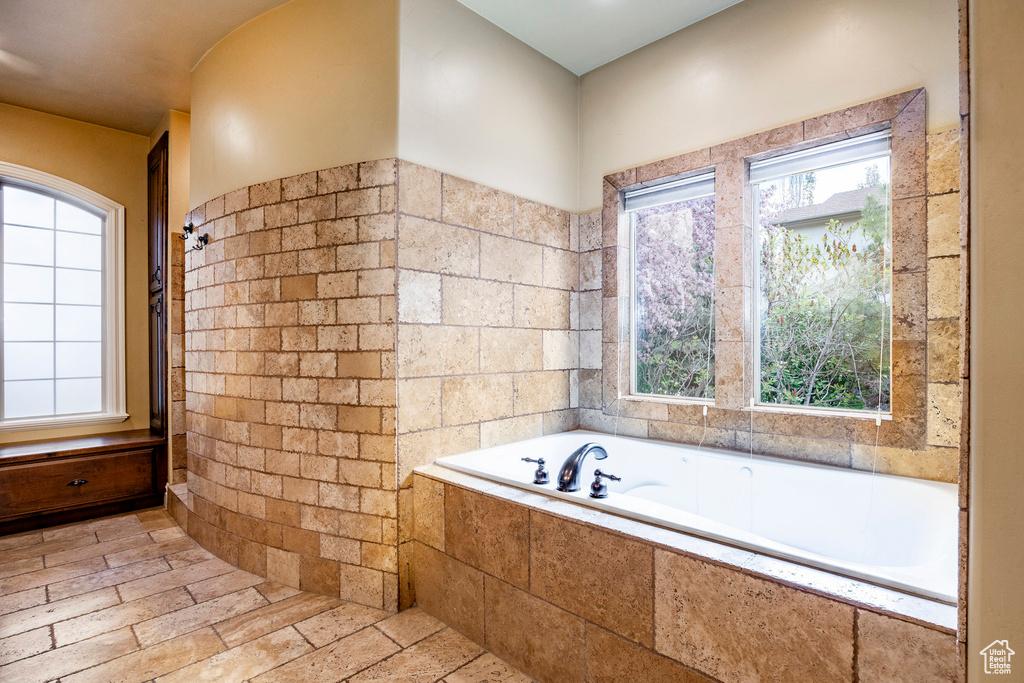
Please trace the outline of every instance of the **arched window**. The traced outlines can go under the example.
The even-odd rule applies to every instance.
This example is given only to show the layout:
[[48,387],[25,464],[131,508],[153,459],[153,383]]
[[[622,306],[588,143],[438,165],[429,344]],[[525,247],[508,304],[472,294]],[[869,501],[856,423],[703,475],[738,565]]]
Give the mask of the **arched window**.
[[124,207],[88,189],[52,175],[0,162],[0,298],[2,302],[0,370],[0,431],[118,422],[126,419],[124,379],[123,234]]

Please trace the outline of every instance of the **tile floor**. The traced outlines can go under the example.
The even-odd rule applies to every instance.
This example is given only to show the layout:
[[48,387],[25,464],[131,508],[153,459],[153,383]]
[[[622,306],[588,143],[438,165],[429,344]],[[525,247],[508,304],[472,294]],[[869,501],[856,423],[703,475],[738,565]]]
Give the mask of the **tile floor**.
[[403,681],[430,683],[518,683],[532,680],[416,607],[396,615],[269,582],[221,561],[189,539],[164,510],[160,508],[0,538],[0,681],[18,683],[57,681],[63,683],[155,681],[161,683],[206,681],[229,682],[365,683]]

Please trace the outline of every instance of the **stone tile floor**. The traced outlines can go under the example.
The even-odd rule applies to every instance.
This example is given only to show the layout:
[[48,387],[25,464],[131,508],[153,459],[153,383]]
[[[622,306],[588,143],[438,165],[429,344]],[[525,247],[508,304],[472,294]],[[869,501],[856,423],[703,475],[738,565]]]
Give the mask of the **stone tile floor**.
[[18,683],[57,681],[63,683],[155,681],[161,683],[206,681],[231,682],[364,683],[402,681],[430,683],[518,683],[532,680],[418,608],[394,614],[276,584],[222,562],[191,540],[162,508],[0,537],[0,681]]

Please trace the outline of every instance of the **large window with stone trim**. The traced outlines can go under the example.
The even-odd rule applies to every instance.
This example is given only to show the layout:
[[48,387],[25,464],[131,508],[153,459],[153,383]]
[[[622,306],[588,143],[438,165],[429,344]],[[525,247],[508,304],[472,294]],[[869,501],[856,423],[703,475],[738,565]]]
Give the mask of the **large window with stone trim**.
[[750,163],[749,179],[753,187],[755,234],[758,257],[754,260],[756,291],[755,297],[757,392],[760,403],[820,408],[888,412],[890,408],[891,355],[891,307],[890,132],[884,130]]
[[[611,173],[603,178],[601,323],[603,344],[599,375],[581,375],[581,400],[601,413],[581,412],[583,424],[600,427],[609,415],[630,420],[622,426],[653,437],[734,448],[750,433],[751,450],[770,455],[832,462],[854,467],[874,466],[872,445],[888,448],[888,472],[904,472],[919,466],[923,449],[955,447],[958,433],[956,353],[956,347],[958,287],[956,221],[942,215],[953,172],[943,152],[945,136],[935,137],[935,153],[925,129],[926,93],[920,88]],[[643,289],[643,217],[627,198],[635,191],[714,171],[713,274],[714,336],[706,335],[712,358],[714,394],[641,393],[645,300],[656,288]]]
[[630,217],[633,295],[631,303],[632,349],[632,394],[713,399],[715,387],[715,307],[714,240],[715,218],[714,173],[695,176],[632,189],[624,195],[625,208]]
[[[19,180],[16,167],[6,169],[12,172],[0,177],[0,252],[0,299],[3,313],[0,323],[3,348],[0,357],[0,429],[23,429],[121,421],[125,418],[123,379],[123,315],[120,311],[120,258],[116,257],[120,216],[117,205],[99,206],[73,195],[45,185]],[[76,186],[63,182],[63,187],[74,192]]]

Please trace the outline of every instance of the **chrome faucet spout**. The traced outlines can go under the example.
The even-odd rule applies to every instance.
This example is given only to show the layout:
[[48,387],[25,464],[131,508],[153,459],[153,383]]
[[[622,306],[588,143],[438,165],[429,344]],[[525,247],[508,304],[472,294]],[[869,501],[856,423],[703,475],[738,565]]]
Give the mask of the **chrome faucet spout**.
[[608,457],[606,450],[597,443],[591,442],[585,444],[575,451],[566,459],[559,472],[557,490],[564,492],[574,492],[580,490],[580,481],[583,462],[587,455],[593,452],[596,459],[602,460]]

